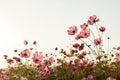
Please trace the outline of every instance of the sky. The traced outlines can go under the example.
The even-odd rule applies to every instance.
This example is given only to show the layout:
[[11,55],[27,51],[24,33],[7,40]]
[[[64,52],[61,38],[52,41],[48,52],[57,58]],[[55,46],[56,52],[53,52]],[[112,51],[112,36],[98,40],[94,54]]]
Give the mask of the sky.
[[19,49],[19,50],[24,48],[23,42],[24,40],[28,40],[30,46],[34,40],[38,41],[38,45],[37,48],[38,48],[42,51],[49,54],[53,52],[55,47],[61,48],[65,48],[70,45],[71,41],[69,40],[70,36],[67,35],[67,30],[70,26],[75,25],[79,27],[79,26],[85,22],[86,22],[89,17],[90,16],[94,14],[98,16],[100,19],[99,25],[105,26],[107,30],[105,33],[105,40],[109,35],[110,39],[110,47],[116,46],[120,45],[120,40],[119,36],[120,32],[120,25],[119,21],[120,17],[120,0],[0,0],[0,38],[1,36],[0,43],[0,57],[1,61],[0,62],[0,66],[4,68],[5,64],[3,57],[4,54],[13,55],[14,55],[13,50],[15,49]]

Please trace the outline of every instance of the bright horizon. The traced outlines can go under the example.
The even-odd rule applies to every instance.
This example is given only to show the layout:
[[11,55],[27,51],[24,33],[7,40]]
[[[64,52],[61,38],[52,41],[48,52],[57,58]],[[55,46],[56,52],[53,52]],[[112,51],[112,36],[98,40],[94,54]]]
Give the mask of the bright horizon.
[[38,49],[46,53],[50,53],[54,52],[54,48],[56,47],[61,48],[65,48],[70,45],[71,41],[69,40],[70,36],[67,35],[67,30],[70,26],[75,25],[79,27],[82,24],[87,21],[87,20],[91,15],[95,14],[100,18],[100,22],[99,25],[104,26],[108,29],[106,31],[104,36],[105,38],[109,36],[110,38],[110,47],[120,46],[120,40],[119,36],[120,32],[120,25],[119,21],[120,15],[120,1],[118,0],[98,0],[100,1],[94,0],[90,1],[90,0],[63,0],[17,0],[0,0],[0,38],[1,36],[0,43],[0,59],[1,57],[0,66],[4,68],[4,63],[3,54],[7,54],[11,56],[14,55],[13,50],[15,49],[19,49],[17,50],[23,49],[23,42],[24,40],[28,40],[28,42],[32,44],[32,41],[36,40],[37,42],[38,40]]

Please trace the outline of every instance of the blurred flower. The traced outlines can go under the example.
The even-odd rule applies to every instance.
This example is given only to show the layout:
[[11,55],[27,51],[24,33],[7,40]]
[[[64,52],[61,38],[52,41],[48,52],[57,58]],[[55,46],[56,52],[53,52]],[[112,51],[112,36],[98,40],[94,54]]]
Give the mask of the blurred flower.
[[38,51],[34,53],[32,58],[33,62],[37,64],[41,64],[41,63],[43,59],[43,55],[42,57],[41,53],[39,53]]
[[120,46],[119,47],[118,45],[117,50],[120,50]]
[[[111,77],[107,77],[107,79],[105,80],[117,80],[117,79]],[[118,80],[119,80],[120,80],[119,78]]]
[[102,42],[101,38],[96,38],[94,41],[95,46],[96,45],[100,45]]
[[74,46],[73,47],[77,49],[80,45],[81,44],[76,43],[72,45]]
[[83,43],[79,46],[79,50],[83,50],[84,48],[84,44]]
[[33,45],[37,45],[37,41],[35,41],[34,40]]
[[17,52],[17,49],[15,49],[14,52]]
[[88,80],[88,79],[84,77],[85,78],[80,79],[83,80]]
[[23,50],[20,54],[20,56],[26,58],[30,57],[30,53],[31,54],[29,50],[30,49],[27,49]]
[[102,32],[103,32],[107,29],[106,28],[102,26],[98,29]]
[[17,57],[13,57],[14,60],[16,60],[16,62],[21,62],[21,59]]
[[9,55],[3,55],[6,60],[8,56]]
[[11,59],[6,59],[7,61],[7,63],[11,64],[15,62]]
[[77,70],[78,70],[76,66],[73,66],[72,70],[73,72],[77,72]]
[[88,80],[94,80],[94,76],[92,75],[88,75]]
[[120,76],[118,76],[117,75],[116,80],[120,80]]
[[27,45],[28,43],[28,41],[26,40],[24,40],[24,45]]
[[29,80],[25,77],[21,77],[20,80]]

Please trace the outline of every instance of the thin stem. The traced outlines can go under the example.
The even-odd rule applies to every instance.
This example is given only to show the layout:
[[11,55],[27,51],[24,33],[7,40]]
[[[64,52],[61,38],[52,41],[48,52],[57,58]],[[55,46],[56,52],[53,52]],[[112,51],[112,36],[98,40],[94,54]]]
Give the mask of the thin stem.
[[[94,45],[94,41],[93,43],[92,40],[89,38],[88,38],[91,43],[92,41],[93,46]],[[97,49],[97,53],[99,53],[98,47],[96,46],[94,47]]]
[[80,40],[90,49],[93,53],[94,51],[97,56],[97,52],[96,54],[95,50],[92,49],[86,42],[81,39]]
[[109,40],[110,38],[108,36],[107,40],[108,38],[108,44],[107,49],[107,53],[109,53]]
[[95,40],[95,36],[92,30],[88,27],[88,28],[92,34],[92,35]]
[[98,36],[100,37],[100,33],[96,23],[95,24],[96,28],[98,32]]

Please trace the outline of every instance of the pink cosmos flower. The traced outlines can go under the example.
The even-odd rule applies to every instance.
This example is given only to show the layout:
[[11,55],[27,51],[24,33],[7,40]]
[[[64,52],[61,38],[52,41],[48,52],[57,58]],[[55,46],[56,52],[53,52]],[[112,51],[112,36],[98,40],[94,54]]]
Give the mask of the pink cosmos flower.
[[95,46],[96,45],[100,45],[102,43],[102,39],[100,38],[96,38],[94,41]]
[[107,29],[106,28],[102,26],[98,29],[102,32],[103,32]]
[[96,15],[93,15],[89,17],[88,24],[92,25],[97,22],[99,21],[99,17],[98,19]]
[[117,56],[115,57],[120,57],[120,53],[117,52],[115,55]]
[[80,33],[80,34],[82,37],[83,38],[88,38],[90,35],[90,30],[88,29],[84,29],[86,30],[82,30]]
[[76,43],[72,45],[74,46],[73,47],[77,49],[80,45],[81,44]]
[[26,40],[24,40],[24,45],[27,45],[28,43],[28,41]]
[[20,54],[20,56],[26,58],[30,57],[30,53],[29,49],[27,49],[23,50]]
[[15,62],[11,59],[6,59],[7,63],[11,64]]
[[84,44],[82,43],[79,47],[79,49],[80,51],[84,49]]
[[9,55],[3,55],[6,60],[8,56]]
[[35,41],[34,40],[33,45],[37,45],[37,41]]
[[85,30],[86,29],[88,25],[85,23],[80,26],[82,30]]
[[75,32],[76,34],[78,30],[76,26],[74,25],[70,27],[69,28],[67,31],[69,35],[75,35]]
[[21,62],[21,59],[17,57],[13,57],[13,59],[17,62]]
[[41,63],[43,59],[43,57],[41,53],[37,52],[36,51],[33,55],[33,59],[32,57],[33,62],[37,64],[41,64]]

